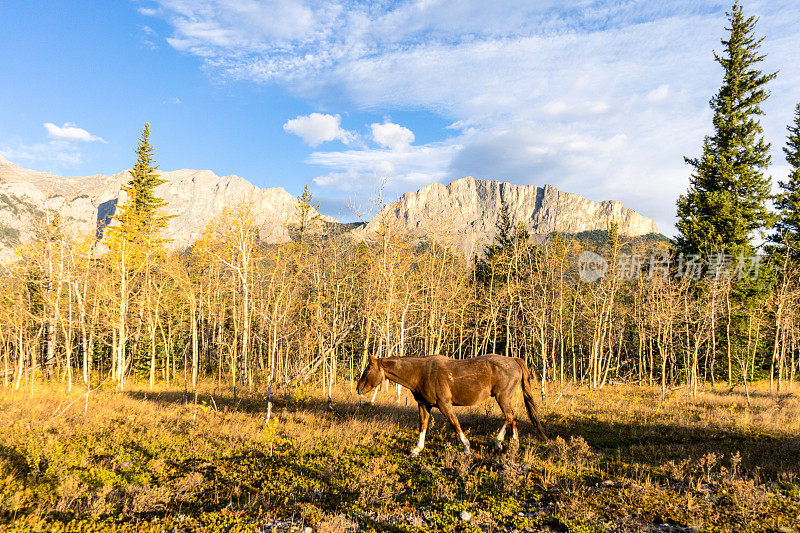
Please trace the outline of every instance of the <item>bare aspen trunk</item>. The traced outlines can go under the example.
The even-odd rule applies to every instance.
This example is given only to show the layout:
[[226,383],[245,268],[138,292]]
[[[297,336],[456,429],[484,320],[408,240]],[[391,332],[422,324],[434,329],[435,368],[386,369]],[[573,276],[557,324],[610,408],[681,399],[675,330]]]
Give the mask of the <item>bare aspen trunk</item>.
[[[99,296],[95,295],[92,313],[92,321],[89,328],[89,339],[87,345],[87,350],[88,354],[87,359],[89,369],[87,372],[87,387],[90,387],[93,367],[94,363],[94,354],[95,344],[96,328],[99,321],[99,314],[100,310],[99,301]],[[100,375],[102,376],[102,365],[101,363],[99,370]]]
[[242,336],[242,350],[241,354],[242,364],[242,380],[252,389],[252,384],[248,379],[250,340],[250,305],[249,282],[246,273],[243,280],[243,294],[242,311],[243,315]]
[[572,361],[573,384],[578,381],[578,359],[575,348],[576,346],[575,333],[575,329],[577,309],[577,295],[573,299],[573,303],[571,316],[570,333],[570,341]]
[[786,350],[786,328],[782,328],[781,333],[781,347],[778,364],[778,377],[777,390],[779,393],[782,389],[784,372],[783,373],[784,365],[784,361]]
[[112,329],[112,345],[110,361],[111,364],[110,373],[111,380],[115,382],[117,381],[117,368],[118,350],[117,346],[118,342],[118,333],[116,325],[113,325],[111,329]]
[[197,390],[198,364],[198,340],[197,317],[197,303],[193,293],[189,298],[190,302],[190,312],[192,343],[192,384],[193,390]]
[[126,345],[127,341],[126,334],[126,327],[128,295],[127,263],[123,254],[120,271],[121,277],[119,295],[117,330],[117,342],[116,346],[117,350],[116,356],[116,364],[117,378],[120,390],[124,389],[124,378],[126,370]]
[[148,306],[148,330],[150,341],[150,361],[149,384],[150,391],[154,388],[155,383],[156,361],[156,332],[158,320],[158,304],[156,303],[156,310],[151,310],[152,305],[150,286],[149,288],[150,280],[148,276],[148,294],[147,298]]
[[369,340],[370,342],[372,323],[372,316],[371,314],[367,316],[366,333],[364,338],[363,349],[360,368],[363,368],[366,364],[368,358]]
[[275,372],[276,352],[278,348],[277,320],[273,320],[272,337],[269,348],[268,363],[269,380],[267,398],[267,407],[266,424],[270,422],[272,411],[272,395]]
[[88,346],[89,342],[86,325],[85,294],[82,300],[83,304],[81,307],[79,319],[80,325],[82,361],[83,379],[88,391],[90,387],[89,350]]
[[151,325],[148,329],[150,334],[150,359],[149,382],[149,387],[151,391],[154,387],[155,383],[156,361],[156,329],[155,325]]
[[710,374],[712,389],[715,387],[715,376],[714,370],[716,358],[716,284],[715,282],[714,299],[712,302],[711,329],[711,351]]
[[233,330],[233,341],[230,345],[230,359],[231,383],[234,393],[234,398],[236,398],[237,375],[239,362],[238,357],[237,347],[239,343],[239,324],[237,307],[236,292],[235,287],[231,288],[232,296],[231,310]]
[[222,340],[222,311],[220,311],[220,315],[217,320],[217,325],[216,340],[217,350],[220,351],[219,362],[218,366],[219,380],[220,387],[222,383],[222,369],[224,365],[223,363],[222,350],[223,345]]
[[744,384],[748,406],[750,406],[750,394],[747,380],[748,372],[748,363],[752,337],[752,315],[748,317],[747,342],[747,348],[745,352],[741,357],[742,375],[742,379]]
[[73,380],[72,371],[73,332],[72,315],[72,287],[71,283],[68,287],[68,299],[69,303],[68,310],[68,326],[65,331],[66,372],[67,376],[67,391],[71,393],[72,387],[72,378]]
[[661,397],[663,402],[666,392],[666,386],[667,374],[666,369],[668,357],[666,351],[660,348],[661,356]]
[[797,345],[797,341],[794,328],[792,328],[791,334],[791,367],[789,379],[791,385],[795,380],[795,372],[797,367],[796,356]]
[[732,352],[730,330],[732,318],[732,311],[730,299],[730,283],[726,287],[726,303],[727,311],[726,334],[726,344],[728,368],[728,378],[729,386],[733,387]]
[[24,371],[25,363],[25,356],[23,340],[23,332],[21,326],[18,331],[18,366],[14,389],[17,390],[19,389]]
[[4,371],[3,375],[4,377],[3,382],[4,388],[7,388],[9,384],[9,374],[10,370],[9,365],[9,348],[8,341],[5,336],[2,330],[0,330],[0,339],[2,339],[3,350],[4,360]]

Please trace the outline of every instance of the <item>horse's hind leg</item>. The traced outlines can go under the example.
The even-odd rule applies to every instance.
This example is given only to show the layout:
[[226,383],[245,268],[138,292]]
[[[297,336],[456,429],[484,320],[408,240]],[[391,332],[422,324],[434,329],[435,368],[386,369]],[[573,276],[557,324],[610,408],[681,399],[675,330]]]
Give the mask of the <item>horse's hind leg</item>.
[[504,415],[504,423],[496,437],[495,443],[495,447],[498,451],[502,450],[502,446],[507,430],[511,427],[513,440],[518,441],[518,436],[515,418],[515,411],[509,395],[502,394],[495,397]]
[[417,456],[424,447],[425,437],[427,427],[430,416],[430,406],[419,403],[419,437],[417,446],[411,450],[411,456]]
[[468,454],[471,453],[470,448],[470,444],[463,432],[450,402],[439,402],[437,405],[449,422],[455,431],[464,447],[464,452]]

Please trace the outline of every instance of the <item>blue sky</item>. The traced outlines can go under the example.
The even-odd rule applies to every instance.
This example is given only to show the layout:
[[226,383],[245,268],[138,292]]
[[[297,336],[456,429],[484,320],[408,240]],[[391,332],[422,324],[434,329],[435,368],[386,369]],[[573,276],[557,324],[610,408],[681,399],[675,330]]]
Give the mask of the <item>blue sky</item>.
[[[386,200],[434,181],[446,183],[459,177],[496,178],[520,184],[552,185],[596,200],[615,199],[655,219],[664,233],[673,234],[675,198],[687,188],[689,173],[682,156],[696,156],[711,125],[708,101],[720,84],[721,71],[711,57],[724,33],[726,3],[682,0],[649,2],[432,0],[367,2],[319,0],[202,0],[30,1],[0,1],[0,66],[0,154],[21,166],[66,175],[114,173],[131,166],[136,137],[145,121],[150,121],[161,169],[208,168],[221,175],[238,174],[263,187],[282,186],[295,195],[308,183],[327,214],[353,220],[348,204],[365,214],[380,189]],[[800,96],[800,64],[796,51],[800,36],[800,5],[793,0],[744,2],[745,13],[760,15],[759,32],[764,36],[765,70],[780,70],[762,121],[773,147],[773,178],[782,178],[788,170],[780,150],[785,140],[785,127]]]

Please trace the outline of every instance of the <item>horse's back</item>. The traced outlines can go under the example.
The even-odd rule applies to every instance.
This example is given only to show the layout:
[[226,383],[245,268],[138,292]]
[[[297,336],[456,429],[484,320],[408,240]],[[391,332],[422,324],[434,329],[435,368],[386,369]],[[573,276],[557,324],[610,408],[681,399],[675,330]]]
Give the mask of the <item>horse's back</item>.
[[483,370],[501,374],[512,373],[512,374],[521,373],[522,367],[525,363],[519,358],[506,356],[498,354],[485,354],[483,355],[462,359],[455,359],[438,355],[425,358],[434,369],[452,372],[473,374],[477,371]]
[[497,354],[488,354],[466,359],[454,359],[438,356],[431,357],[431,363],[438,372],[444,372],[452,394],[453,404],[458,405],[473,405],[485,400],[499,391],[516,386],[521,376],[521,368],[516,359]]
[[490,366],[494,374],[505,375],[514,375],[521,374],[522,366],[525,363],[519,358],[506,356],[498,354],[487,354],[463,360],[455,360],[460,362],[462,361],[468,364],[482,364]]

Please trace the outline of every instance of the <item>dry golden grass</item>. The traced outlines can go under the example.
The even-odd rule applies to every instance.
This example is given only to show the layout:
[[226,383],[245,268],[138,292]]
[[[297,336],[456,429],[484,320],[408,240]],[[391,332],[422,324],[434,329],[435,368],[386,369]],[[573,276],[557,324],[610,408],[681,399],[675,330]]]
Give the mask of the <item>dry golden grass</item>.
[[[379,393],[375,406],[364,402],[346,387],[335,391],[332,412],[322,394],[309,390],[278,401],[270,425],[265,424],[266,404],[262,393],[247,394],[234,403],[230,391],[201,387],[197,399],[174,390],[150,390],[134,384],[130,391],[100,390],[83,397],[80,391],[68,395],[57,386],[39,386],[30,391],[4,391],[0,401],[0,525],[0,530],[269,531],[310,526],[319,531],[390,530],[579,531],[797,530],[800,526],[800,396],[795,390],[772,396],[764,385],[753,388],[749,407],[743,391],[706,388],[694,399],[683,389],[671,391],[663,402],[656,388],[619,385],[592,392],[582,387],[549,385],[549,404],[541,408],[552,441],[537,442],[527,421],[520,424],[522,443],[499,454],[492,451],[492,440],[500,424],[499,410],[493,403],[457,411],[476,453],[464,457],[452,431],[436,411],[424,452],[415,460],[407,455],[416,441],[416,406],[412,399]],[[469,523],[458,518],[461,510],[472,514]]]

